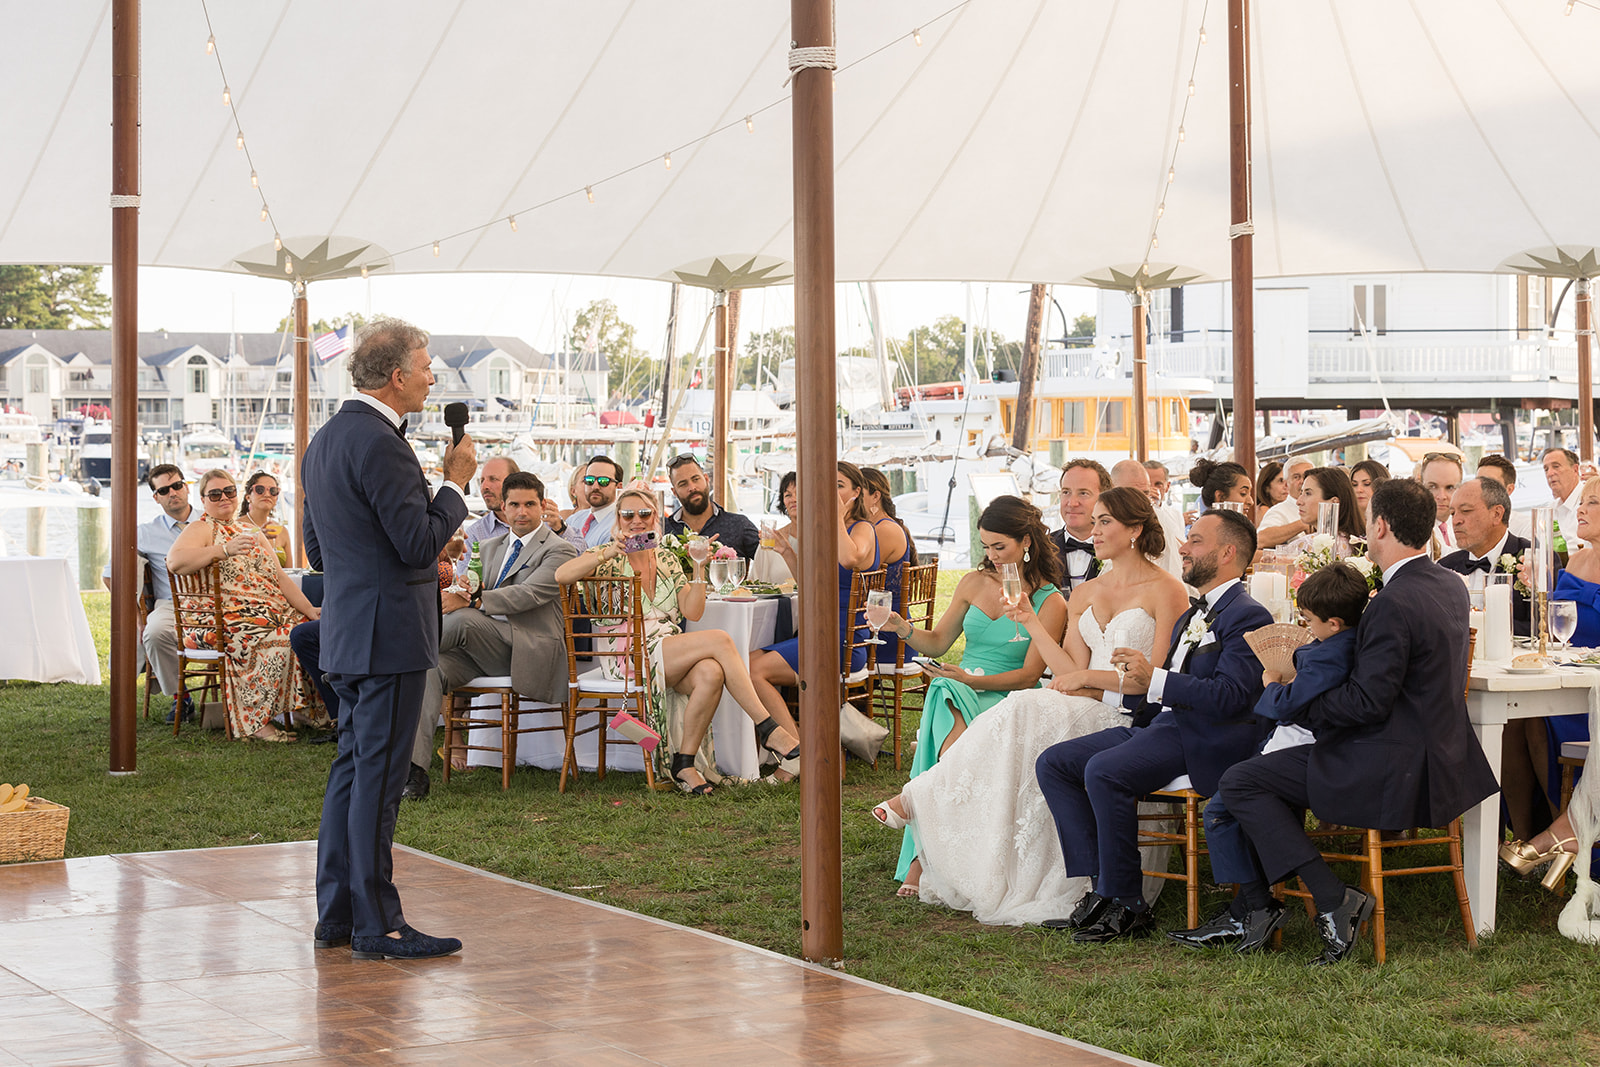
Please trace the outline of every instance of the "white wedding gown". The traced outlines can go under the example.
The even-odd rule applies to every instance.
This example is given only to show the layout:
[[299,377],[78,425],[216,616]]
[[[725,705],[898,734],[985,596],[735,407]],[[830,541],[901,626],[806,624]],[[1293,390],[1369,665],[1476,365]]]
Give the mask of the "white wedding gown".
[[[1035,780],[1035,761],[1051,745],[1131,722],[1129,717],[1101,702],[1045,689],[1017,691],[978,717],[932,768],[909,781],[903,789],[922,866],[919,899],[969,912],[985,924],[1021,925],[1066,916],[1090,887],[1090,878],[1067,878],[1054,821]],[[1103,630],[1090,609],[1079,617],[1079,630],[1091,654],[1089,670],[1111,670],[1112,634],[1121,631],[1122,645],[1151,655],[1156,621],[1140,607],[1119,612]],[[1164,869],[1166,848],[1145,851],[1146,869]],[[1145,877],[1145,896],[1152,903],[1163,881]]]

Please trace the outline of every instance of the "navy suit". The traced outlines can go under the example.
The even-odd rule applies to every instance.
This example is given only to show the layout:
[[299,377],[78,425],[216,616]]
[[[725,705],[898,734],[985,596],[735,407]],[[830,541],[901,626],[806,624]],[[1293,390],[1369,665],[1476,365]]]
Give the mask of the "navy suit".
[[[1513,583],[1513,631],[1516,636],[1527,637],[1531,632],[1531,606],[1527,597]],[[1448,570],[1463,574],[1473,573],[1474,569],[1470,553],[1464,548],[1442,556],[1438,561],[1438,565]],[[1508,554],[1519,557],[1530,546],[1530,542],[1513,534],[1508,533],[1500,550],[1490,562],[1492,572],[1500,573],[1499,557]]]
[[313,437],[302,460],[301,477],[307,496],[305,531],[308,553],[324,562],[325,582],[319,662],[339,702],[338,753],[330,770],[319,834],[317,885],[319,922],[352,924],[355,937],[381,936],[406,925],[392,878],[392,840],[400,796],[410,769],[409,752],[419,716],[426,671],[436,664],[439,636],[438,554],[468,514],[460,493],[446,489],[432,499],[415,454],[384,415],[361,400],[348,401]]
[[[1224,770],[1253,753],[1263,734],[1262,723],[1252,712],[1261,691],[1261,666],[1242,634],[1272,623],[1271,615],[1237,584],[1226,589],[1204,616],[1212,639],[1191,651],[1181,673],[1169,672],[1164,683],[1162,707],[1136,697],[1135,727],[1116,727],[1050,747],[1036,761],[1036,779],[1054,818],[1069,877],[1094,876],[1098,894],[1126,901],[1141,895],[1141,878],[1137,837],[1138,798],[1187,773],[1197,792],[1210,796]],[[1165,667],[1169,668],[1183,634],[1197,610],[1192,609],[1176,623]]]

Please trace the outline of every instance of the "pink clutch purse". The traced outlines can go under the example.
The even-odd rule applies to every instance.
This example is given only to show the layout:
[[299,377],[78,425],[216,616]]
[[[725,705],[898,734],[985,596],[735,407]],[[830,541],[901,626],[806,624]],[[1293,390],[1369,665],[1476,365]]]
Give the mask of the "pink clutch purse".
[[625,711],[619,711],[609,723],[611,730],[635,742],[647,753],[653,752],[660,742],[660,735]]

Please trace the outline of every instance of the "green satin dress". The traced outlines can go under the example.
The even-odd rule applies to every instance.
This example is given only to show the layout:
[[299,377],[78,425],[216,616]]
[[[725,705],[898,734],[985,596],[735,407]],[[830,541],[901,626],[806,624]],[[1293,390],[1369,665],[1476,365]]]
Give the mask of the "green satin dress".
[[[949,704],[954,704],[967,724],[1009,695],[1008,690],[976,690],[965,683],[945,678],[933,678],[927,692],[910,774],[912,778],[933,766],[954,723]],[[1012,641],[1018,627],[1003,615],[998,619],[991,619],[978,607],[970,605],[962,621],[966,642],[960,666],[966,670],[980,669],[986,677],[1021,669],[1031,645],[1026,629],[1022,631],[1023,641]],[[908,829],[903,836],[896,878],[903,882],[917,853],[912,835]],[[1036,614],[1047,598],[1057,592],[1057,586],[1045,584],[1032,595],[1031,603]]]

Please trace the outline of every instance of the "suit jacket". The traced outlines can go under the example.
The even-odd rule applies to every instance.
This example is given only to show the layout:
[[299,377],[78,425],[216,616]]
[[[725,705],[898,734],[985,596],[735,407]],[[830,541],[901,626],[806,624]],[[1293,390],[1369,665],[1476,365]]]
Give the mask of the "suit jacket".
[[1498,783],[1468,722],[1464,696],[1468,667],[1468,595],[1459,578],[1423,558],[1405,564],[1371,601],[1357,627],[1356,669],[1345,683],[1316,698],[1297,719],[1315,731],[1317,740],[1309,756],[1307,785],[1311,808],[1321,818],[1346,825],[1388,830],[1441,826],[1498,790]]
[[[1051,532],[1050,537],[1056,549],[1059,568],[1056,585],[1065,595],[1069,595],[1074,587],[1068,571],[1066,540],[1065,528]],[[1096,558],[1091,558],[1085,577],[1077,583],[1080,584],[1097,576],[1100,568],[1100,561]]]
[[[1513,628],[1516,636],[1528,636],[1531,631],[1531,610],[1528,598],[1513,585]],[[1458,573],[1468,574],[1472,555],[1465,548],[1443,555],[1438,561],[1439,566]],[[1499,554],[1519,556],[1531,545],[1529,541],[1509,532]],[[1499,571],[1498,557],[1491,561],[1494,571]]]
[[[1265,724],[1253,712],[1262,691],[1261,664],[1243,637],[1245,632],[1271,624],[1272,615],[1246,593],[1242,581],[1227,590],[1205,616],[1210,638],[1190,652],[1183,673],[1168,673],[1160,705],[1134,695],[1126,699],[1138,727],[1168,717],[1177,724],[1185,753],[1186,769],[1195,790],[1208,796],[1214,794],[1221,774],[1235,763],[1254,754],[1265,732]],[[1170,668],[1180,640],[1195,613],[1181,615],[1173,633],[1164,667]]]
[[[555,703],[565,700],[568,679],[560,588],[554,576],[559,566],[579,553],[576,548],[545,525],[532,537],[503,581],[482,592],[481,609],[485,614],[505,616],[511,628],[511,683],[518,693],[533,700]],[[501,574],[508,548],[514,539],[509,532],[482,542],[481,551],[486,581],[493,582]]]
[[438,555],[468,513],[460,494],[446,490],[433,499],[414,452],[386,418],[364,401],[347,401],[311,439],[300,467],[307,498],[305,529],[308,553],[325,572],[320,665],[327,673],[360,675],[409,673],[436,666],[439,643]]

